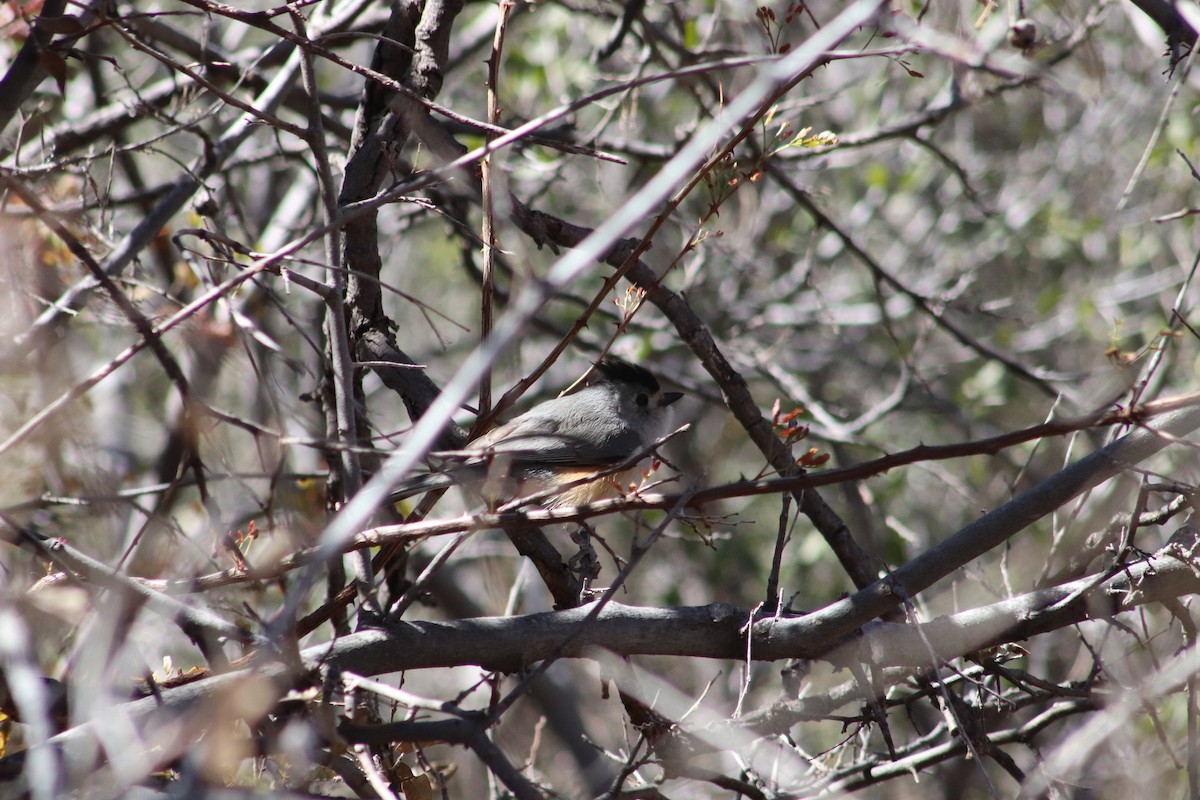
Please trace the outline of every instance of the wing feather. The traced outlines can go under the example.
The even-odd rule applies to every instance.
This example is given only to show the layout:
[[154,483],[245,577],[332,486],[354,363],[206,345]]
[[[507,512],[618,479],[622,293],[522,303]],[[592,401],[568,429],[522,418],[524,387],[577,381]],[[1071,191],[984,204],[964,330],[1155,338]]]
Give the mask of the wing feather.
[[[551,400],[476,439],[456,455],[466,461],[480,461],[497,456],[508,458],[515,464],[531,463],[582,466],[609,466],[625,460],[641,446],[640,437],[626,422],[611,412],[599,412],[586,417],[579,413],[581,409],[600,408],[605,404],[590,405],[579,402],[579,396],[572,396],[572,403],[564,403],[565,398]],[[597,387],[591,387],[579,393],[597,391]],[[570,429],[572,434],[562,433],[564,428]]]

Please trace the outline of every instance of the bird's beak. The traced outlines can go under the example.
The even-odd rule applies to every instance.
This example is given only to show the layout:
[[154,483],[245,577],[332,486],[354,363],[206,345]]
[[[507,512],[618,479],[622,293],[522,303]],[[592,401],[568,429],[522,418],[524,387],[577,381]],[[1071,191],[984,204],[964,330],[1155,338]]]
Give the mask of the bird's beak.
[[683,393],[679,392],[664,392],[660,401],[660,406],[665,407],[674,403],[683,397]]

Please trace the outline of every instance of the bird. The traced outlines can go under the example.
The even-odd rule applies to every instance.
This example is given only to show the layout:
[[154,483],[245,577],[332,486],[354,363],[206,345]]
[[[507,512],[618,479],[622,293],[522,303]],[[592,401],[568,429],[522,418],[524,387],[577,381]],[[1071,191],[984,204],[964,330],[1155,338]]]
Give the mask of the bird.
[[430,454],[441,462],[439,470],[407,480],[393,489],[388,500],[393,503],[420,494],[457,485],[465,486],[494,507],[506,501],[534,496],[547,508],[583,504],[614,495],[637,471],[636,457],[647,454],[654,444],[670,431],[674,410],[671,406],[684,396],[681,392],[664,391],[650,369],[611,355],[598,362],[592,380],[575,392],[539,403],[524,413],[478,437],[460,450]]

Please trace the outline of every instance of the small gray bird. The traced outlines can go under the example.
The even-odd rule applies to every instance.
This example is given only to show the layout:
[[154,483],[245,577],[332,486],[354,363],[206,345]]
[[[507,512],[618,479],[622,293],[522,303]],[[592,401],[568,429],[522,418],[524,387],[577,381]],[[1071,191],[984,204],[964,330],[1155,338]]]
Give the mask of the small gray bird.
[[594,380],[576,392],[544,402],[469,443],[463,450],[433,454],[444,461],[441,471],[414,478],[396,487],[389,499],[393,502],[428,491],[456,485],[471,486],[476,493],[493,502],[525,497],[562,488],[541,501],[547,507],[584,504],[611,495],[637,472],[637,464],[618,474],[604,474],[640,454],[669,432],[674,410],[669,407],[683,396],[678,392],[664,392],[651,371],[610,356],[597,365]]

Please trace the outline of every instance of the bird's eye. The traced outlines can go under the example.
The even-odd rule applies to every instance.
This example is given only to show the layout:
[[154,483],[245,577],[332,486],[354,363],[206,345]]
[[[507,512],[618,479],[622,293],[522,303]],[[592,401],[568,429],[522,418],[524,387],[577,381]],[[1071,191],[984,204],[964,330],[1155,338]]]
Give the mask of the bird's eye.
[[647,394],[643,393],[638,393],[635,399],[636,403],[639,407],[643,407],[647,406],[649,402],[649,398]]

